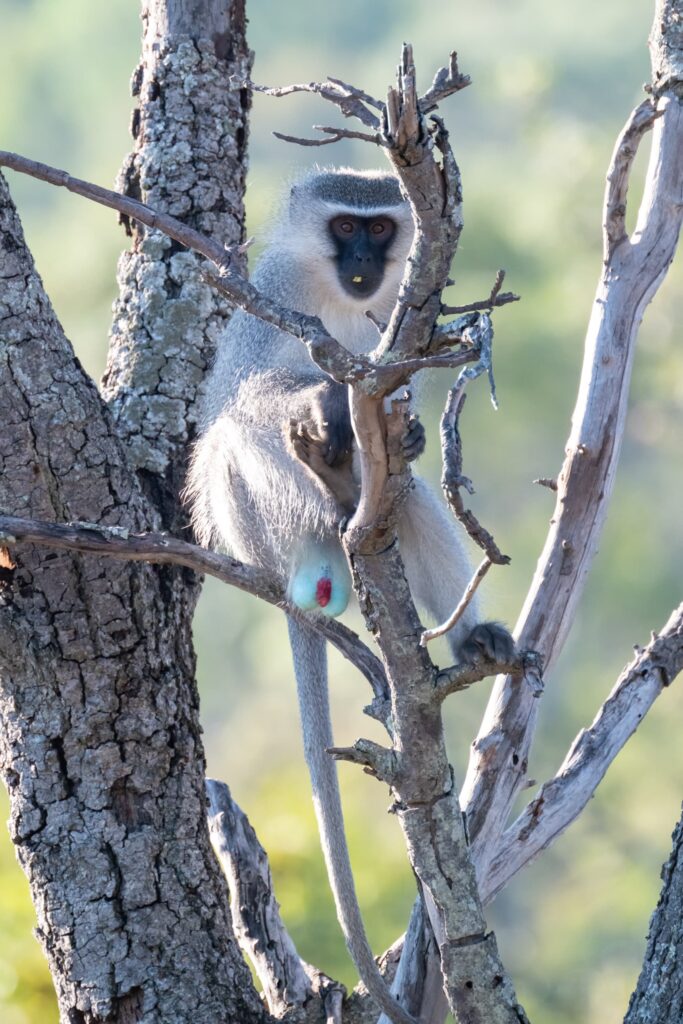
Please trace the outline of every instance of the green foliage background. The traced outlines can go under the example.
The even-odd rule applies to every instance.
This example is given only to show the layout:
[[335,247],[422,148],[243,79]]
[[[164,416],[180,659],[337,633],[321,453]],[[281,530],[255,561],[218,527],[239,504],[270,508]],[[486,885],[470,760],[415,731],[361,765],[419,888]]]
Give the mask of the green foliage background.
[[[600,211],[604,174],[614,140],[648,76],[647,40],[652,0],[579,0],[562,6],[537,0],[461,2],[382,0],[311,5],[301,0],[252,0],[249,10],[256,81],[277,84],[334,74],[381,95],[391,79],[403,38],[413,42],[423,87],[453,47],[475,84],[443,107],[464,176],[466,229],[454,271],[453,302],[485,296],[499,265],[524,301],[497,314],[497,374],[501,411],[494,416],[482,385],[470,398],[464,424],[466,469],[477,485],[476,509],[514,561],[488,578],[486,599],[489,613],[514,624],[538,556],[554,502],[532,479],[557,474],[575,395],[585,326],[600,262]],[[647,927],[683,788],[679,724],[683,701],[679,683],[662,697],[575,827],[501,896],[489,914],[530,1019],[545,1024],[613,1024],[621,1020],[642,958]],[[575,732],[590,721],[637,641],[643,643],[679,600],[683,544],[681,532],[680,415],[683,402],[683,353],[673,340],[681,318],[680,266],[646,314],[640,338],[625,447],[610,518],[572,637],[549,679],[530,774],[540,782],[556,770]],[[209,580],[197,616],[196,633],[209,771],[230,783],[269,851],[285,915],[302,955],[336,976],[353,981],[326,887],[299,743],[293,684],[280,614]],[[104,184],[112,182],[128,146],[129,78],[138,57],[139,26],[136,3],[95,4],[82,0],[0,0],[0,144]],[[42,184],[11,175],[11,184],[40,271],[81,361],[95,377],[103,370],[117,254],[126,242],[111,213]],[[380,951],[401,932],[414,894],[396,822],[386,814],[387,795],[377,783],[343,766],[342,783],[360,894],[374,947]],[[0,841],[0,1019],[6,1024],[51,1024],[57,1017],[49,976],[31,930],[34,920],[27,887],[4,829]],[[310,97],[277,101],[256,97],[252,131],[248,229],[257,238],[282,180],[320,154],[289,148],[271,138],[272,129],[301,134],[331,114]],[[338,741],[376,732],[360,711],[366,697],[363,682],[334,660],[333,690]],[[460,779],[490,686],[483,685],[449,703],[448,724],[451,755]],[[429,445],[422,472],[438,477],[436,422],[448,375],[429,386]],[[347,143],[323,159],[372,166],[380,157]]]

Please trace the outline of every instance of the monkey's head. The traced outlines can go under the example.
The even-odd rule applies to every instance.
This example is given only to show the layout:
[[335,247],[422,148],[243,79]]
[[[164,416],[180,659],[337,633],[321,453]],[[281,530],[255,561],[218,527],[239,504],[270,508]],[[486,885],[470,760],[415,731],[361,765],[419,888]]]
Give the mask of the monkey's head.
[[295,183],[290,190],[287,228],[291,233],[287,244],[306,265],[307,271],[325,294],[334,293],[345,305],[349,302],[360,311],[367,309],[370,297],[382,307],[394,305],[414,231],[409,205],[400,192],[398,180],[390,173],[375,171],[356,171],[346,168],[328,168],[313,171]]

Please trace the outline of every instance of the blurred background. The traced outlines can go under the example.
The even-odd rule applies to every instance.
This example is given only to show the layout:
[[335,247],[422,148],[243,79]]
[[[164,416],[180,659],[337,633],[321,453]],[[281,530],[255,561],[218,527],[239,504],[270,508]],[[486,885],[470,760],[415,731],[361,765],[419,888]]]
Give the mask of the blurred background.
[[[531,481],[558,473],[577,387],[583,336],[601,260],[600,215],[604,176],[614,140],[650,75],[646,44],[653,0],[577,0],[566,6],[536,0],[461,2],[378,0],[313,5],[300,0],[252,0],[249,12],[256,81],[274,85],[334,75],[383,96],[405,40],[412,41],[422,88],[453,48],[474,84],[442,107],[463,173],[466,223],[449,298],[459,304],[487,296],[497,267],[507,269],[506,287],[522,294],[523,301],[496,313],[496,357],[500,412],[493,413],[483,382],[472,388],[463,424],[465,465],[478,490],[472,506],[513,561],[489,574],[485,587],[487,612],[514,625],[545,537],[554,496]],[[612,1024],[621,1021],[642,960],[645,937],[683,793],[680,729],[683,689],[680,681],[661,697],[575,826],[499,898],[488,914],[530,1020],[548,1024]],[[529,774],[540,782],[556,770],[577,730],[590,722],[637,643],[645,643],[680,599],[683,558],[681,448],[683,377],[681,261],[645,315],[639,342],[626,439],[610,516],[577,621],[561,660],[549,678]],[[354,981],[327,890],[301,750],[283,617],[276,610],[209,580],[198,608],[196,635],[209,772],[228,782],[269,852],[282,909],[302,956],[349,983]],[[110,186],[129,145],[129,79],[140,53],[137,3],[95,4],[82,0],[0,0],[0,145]],[[98,379],[104,367],[116,258],[125,241],[114,214],[41,183],[10,174],[12,188],[39,270],[82,364]],[[415,891],[396,823],[387,813],[388,792],[352,767],[340,769],[358,890],[376,952],[388,946],[404,928]],[[49,976],[33,932],[34,918],[27,887],[4,827],[0,835],[0,1019],[6,1024],[52,1024],[58,1018]],[[331,114],[311,96],[277,100],[256,96],[251,133],[247,232],[258,240],[282,180],[317,159],[376,167],[381,155],[352,143],[321,152],[292,148],[272,138],[272,130],[302,134]],[[337,742],[380,733],[360,712],[368,694],[365,682],[333,656],[333,698]],[[484,682],[447,705],[449,746],[459,780],[490,689]],[[438,481],[438,415],[451,375],[429,381],[425,414],[429,441],[420,471]],[[634,222],[646,153],[636,167],[629,224]],[[8,814],[3,790],[0,817]]]

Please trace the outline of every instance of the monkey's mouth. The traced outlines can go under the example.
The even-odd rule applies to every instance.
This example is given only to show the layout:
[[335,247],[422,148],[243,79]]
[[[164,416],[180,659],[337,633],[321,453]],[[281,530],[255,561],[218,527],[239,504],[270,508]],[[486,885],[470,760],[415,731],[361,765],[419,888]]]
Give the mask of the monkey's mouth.
[[383,274],[370,271],[369,273],[340,274],[339,276],[341,285],[347,293],[353,296],[361,298],[366,298],[376,292],[382,282]]

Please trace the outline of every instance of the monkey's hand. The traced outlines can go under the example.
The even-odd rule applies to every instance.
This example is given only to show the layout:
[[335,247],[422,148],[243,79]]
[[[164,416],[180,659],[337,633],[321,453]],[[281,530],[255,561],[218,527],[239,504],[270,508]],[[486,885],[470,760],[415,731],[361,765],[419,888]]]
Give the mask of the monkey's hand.
[[351,459],[353,438],[346,392],[342,387],[344,404],[341,410],[338,396],[319,397],[332,390],[326,388],[324,392],[319,391],[308,418],[302,420],[291,419],[289,423],[288,442],[291,451],[332,493],[346,513],[352,513],[357,503],[359,491],[358,485],[353,476]]
[[409,419],[407,426],[407,430],[402,440],[403,454],[406,461],[410,462],[414,461],[423,454],[426,446],[426,436],[424,427],[416,414],[412,414]]
[[305,458],[297,449],[297,436],[306,437],[308,449],[313,445],[317,448],[316,457],[322,458],[328,467],[337,468],[350,461],[354,439],[352,429],[347,390],[345,386],[329,381],[309,392],[309,402],[302,414],[290,420],[289,437],[296,455],[311,466],[311,458]]
[[339,467],[350,459],[354,440],[347,389],[344,385],[330,382],[317,391],[311,412],[316,426],[316,432],[321,440],[325,462],[331,467]]
[[459,647],[458,653],[460,662],[473,665],[486,661],[505,663],[512,661],[516,653],[515,643],[509,631],[500,623],[492,621],[477,624]]

